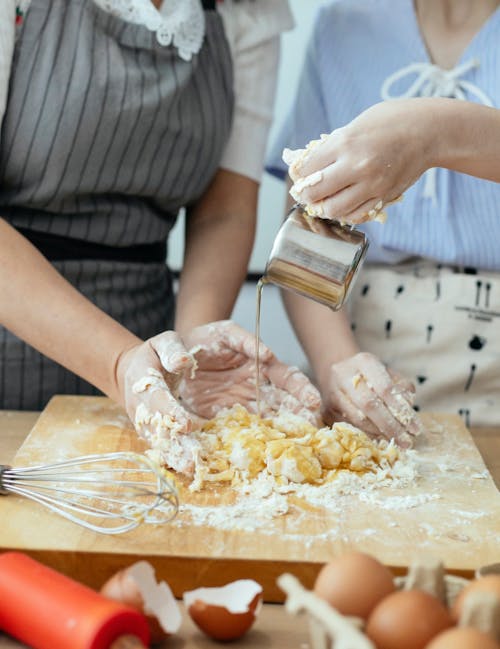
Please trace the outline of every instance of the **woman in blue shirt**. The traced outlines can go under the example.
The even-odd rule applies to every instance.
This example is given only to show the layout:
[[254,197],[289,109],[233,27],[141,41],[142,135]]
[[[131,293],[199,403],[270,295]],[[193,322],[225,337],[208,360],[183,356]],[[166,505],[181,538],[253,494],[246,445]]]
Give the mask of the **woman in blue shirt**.
[[[298,197],[323,216],[360,224],[371,240],[367,263],[352,296],[350,321],[346,312],[336,313],[291,294],[284,296],[290,316],[313,367],[327,407],[335,417],[345,418],[373,433],[399,437],[418,432],[418,421],[395,408],[387,396],[398,392],[406,405],[413,400],[407,385],[399,382],[394,370],[410,378],[416,386],[416,408],[458,412],[469,425],[494,424],[500,419],[500,376],[497,371],[500,349],[497,321],[500,316],[500,255],[498,251],[500,190],[500,155],[500,60],[500,12],[498,0],[462,2],[447,0],[352,0],[327,3],[318,16],[309,46],[296,100],[275,146],[268,169],[283,178],[288,168],[280,159],[282,149],[302,147],[321,133],[333,132],[292,164],[291,175],[295,180],[317,174]],[[373,220],[384,208],[390,218],[384,225]],[[385,207],[404,192],[403,200]]]

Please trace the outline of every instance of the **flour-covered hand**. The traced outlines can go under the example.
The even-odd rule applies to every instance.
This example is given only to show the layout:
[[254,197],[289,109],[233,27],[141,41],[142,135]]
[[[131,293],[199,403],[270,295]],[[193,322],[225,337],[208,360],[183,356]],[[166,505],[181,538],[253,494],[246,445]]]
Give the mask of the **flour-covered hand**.
[[[196,360],[197,367],[194,379],[186,376],[180,386],[180,393],[183,403],[196,415],[211,419],[219,410],[239,403],[251,411],[256,412],[256,348],[254,335],[230,321],[226,320],[197,327],[184,336],[184,342]],[[311,418],[317,415],[320,405],[320,396],[318,391],[298,369],[290,367],[278,361],[270,349],[260,342],[259,346],[261,414],[269,415],[283,409]]]
[[437,138],[433,130],[432,113],[427,106],[417,99],[385,101],[370,107],[347,125],[321,137],[305,149],[294,152],[286,151],[284,158],[289,165],[289,173],[294,183],[290,191],[295,200],[308,206],[310,213],[325,218],[334,219],[353,224],[375,219],[382,220],[383,208],[400,197],[432,164]]
[[192,417],[178,401],[176,397],[180,381],[184,375],[191,373],[195,363],[194,359],[187,351],[179,336],[175,332],[167,331],[129,349],[121,355],[117,368],[118,383],[121,387],[125,408],[138,433],[153,446],[161,436],[167,436],[172,430],[176,433],[188,433],[192,427]]
[[415,389],[411,383],[386,367],[375,355],[365,352],[361,352],[345,360],[332,365],[323,391],[325,415],[335,421],[347,421],[363,430],[371,436],[389,439],[394,438],[397,444],[403,447],[411,447],[415,437],[423,431],[422,422],[412,407]]

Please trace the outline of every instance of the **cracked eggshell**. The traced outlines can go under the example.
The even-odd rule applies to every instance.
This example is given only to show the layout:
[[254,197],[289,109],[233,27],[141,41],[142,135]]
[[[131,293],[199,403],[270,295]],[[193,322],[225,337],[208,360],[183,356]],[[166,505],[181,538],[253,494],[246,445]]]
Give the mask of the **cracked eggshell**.
[[159,643],[166,637],[177,632],[180,627],[182,619],[179,606],[166,582],[157,583],[153,567],[147,561],[140,561],[127,568],[116,573],[103,585],[100,591],[103,596],[131,606],[146,616],[150,629],[152,643]]
[[257,582],[247,579],[232,582],[223,587],[201,588],[185,592],[183,598],[185,606],[196,625],[207,635],[213,639],[221,641],[235,640],[241,637],[250,629],[260,609],[262,598],[262,587]]

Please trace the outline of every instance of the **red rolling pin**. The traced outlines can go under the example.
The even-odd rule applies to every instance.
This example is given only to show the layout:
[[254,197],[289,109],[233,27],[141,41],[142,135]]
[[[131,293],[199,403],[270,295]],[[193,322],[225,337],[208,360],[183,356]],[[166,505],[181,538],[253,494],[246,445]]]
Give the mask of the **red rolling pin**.
[[18,552],[7,552],[0,555],[0,629],[36,649],[142,649],[149,644],[149,630],[146,617],[132,608],[106,598],[87,587],[57,572]]

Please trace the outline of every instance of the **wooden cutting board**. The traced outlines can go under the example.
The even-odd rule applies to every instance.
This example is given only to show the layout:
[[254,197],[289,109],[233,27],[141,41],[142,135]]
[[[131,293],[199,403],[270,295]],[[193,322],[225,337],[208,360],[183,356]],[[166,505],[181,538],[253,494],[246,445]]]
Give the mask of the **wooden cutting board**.
[[[238,578],[254,578],[263,584],[266,601],[283,601],[283,595],[274,582],[283,571],[291,571],[310,588],[321,564],[349,548],[353,548],[372,553],[400,574],[418,552],[425,552],[444,559],[448,571],[469,577],[477,566],[500,561],[500,496],[468,431],[457,416],[425,414],[424,419],[429,431],[418,443],[421,476],[414,486],[401,490],[388,488],[371,493],[369,498],[361,500],[356,496],[339,496],[335,512],[295,502],[285,516],[247,525],[247,529],[223,529],[193,522],[188,514],[182,512],[173,524],[162,526],[142,526],[121,536],[98,535],[69,522],[25,499],[12,495],[0,499],[0,548],[20,550],[97,589],[114,572],[140,559],[147,559],[155,566],[158,577],[167,580],[177,596],[200,585],[220,585]],[[143,449],[123,411],[104,397],[57,397],[52,399],[16,456],[14,465],[25,466],[91,453]],[[203,507],[220,507],[233,497],[226,488],[193,495],[183,489],[180,494],[182,502]]]

